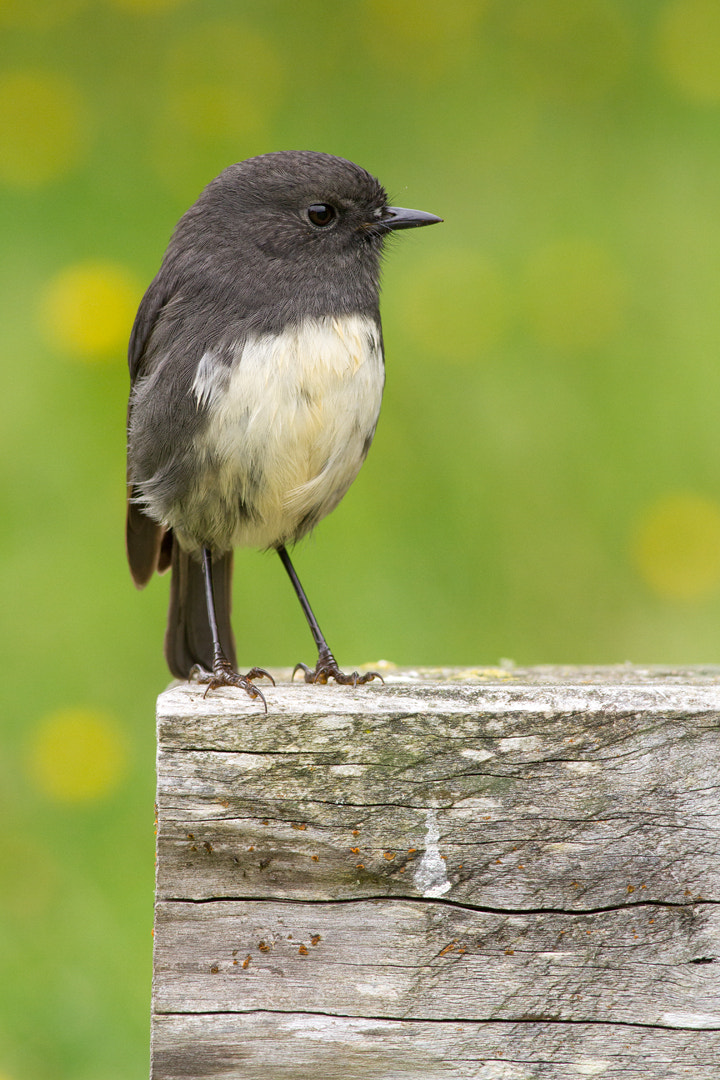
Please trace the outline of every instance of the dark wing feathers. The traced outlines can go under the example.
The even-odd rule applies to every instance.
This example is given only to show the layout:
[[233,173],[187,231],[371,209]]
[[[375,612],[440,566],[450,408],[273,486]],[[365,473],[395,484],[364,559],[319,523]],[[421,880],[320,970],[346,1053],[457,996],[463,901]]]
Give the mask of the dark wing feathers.
[[[146,585],[155,571],[162,573],[172,567],[168,620],[165,641],[165,655],[171,671],[177,678],[187,678],[195,664],[212,671],[214,655],[208,616],[202,567],[197,559],[181,550],[172,532],[149,518],[135,500],[132,486],[128,484],[127,522],[126,531],[128,560],[135,584],[140,588]],[[174,289],[161,270],[142,301],[133,327],[129,349],[129,364],[132,383],[147,373],[148,361],[157,358],[157,350],[148,350],[148,345],[163,310],[173,296]],[[226,657],[236,666],[234,639],[230,619],[233,556],[231,552],[214,559],[212,566],[214,599],[219,636]],[[131,395],[129,414],[132,409]]]
[[166,275],[160,270],[146,292],[141,302],[132,328],[128,352],[128,361],[131,380],[131,385],[142,373],[143,361],[150,336],[160,313],[171,297],[173,291]]
[[[133,503],[133,492],[128,484],[128,495],[126,525],[126,550],[133,581],[138,588],[144,588],[155,571],[162,572],[168,568],[170,561],[166,530],[147,516],[139,506]],[[142,372],[146,346],[159,315],[171,295],[161,274],[158,274],[145,294],[138,310],[132,330],[129,344],[128,359],[131,381],[131,387]],[[128,410],[128,421],[132,403],[132,394]]]

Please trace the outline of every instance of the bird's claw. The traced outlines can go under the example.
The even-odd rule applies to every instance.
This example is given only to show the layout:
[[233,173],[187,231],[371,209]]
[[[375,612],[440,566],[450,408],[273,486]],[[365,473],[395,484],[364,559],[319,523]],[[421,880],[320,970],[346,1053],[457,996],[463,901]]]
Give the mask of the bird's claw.
[[382,676],[377,671],[371,671],[361,674],[357,671],[347,674],[340,670],[333,655],[329,653],[325,655],[319,655],[316,667],[312,669],[301,661],[294,666],[292,679],[300,669],[304,674],[304,682],[312,684],[327,684],[332,677],[338,684],[355,686],[364,684],[376,678],[384,683]]
[[268,678],[274,686],[275,681],[271,674],[264,669],[254,667],[244,675],[237,672],[233,669],[229,662],[223,659],[215,661],[212,672],[207,671],[198,665],[194,666],[190,673],[190,678],[202,685],[207,684],[204,697],[212,690],[224,687],[236,687],[244,690],[252,700],[259,699],[262,703],[267,714],[267,702],[262,692],[252,684],[252,680],[263,677]]

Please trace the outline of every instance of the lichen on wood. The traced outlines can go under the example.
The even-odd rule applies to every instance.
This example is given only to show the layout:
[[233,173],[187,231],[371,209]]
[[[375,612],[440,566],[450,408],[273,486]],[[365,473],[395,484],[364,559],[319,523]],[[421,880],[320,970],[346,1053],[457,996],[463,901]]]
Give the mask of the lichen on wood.
[[370,1077],[555,1078],[587,1075],[654,1078],[691,1075],[710,1077],[720,1049],[720,669],[638,669],[627,666],[610,669],[459,669],[386,673],[386,686],[316,687],[282,681],[268,692],[268,713],[230,690],[210,695],[187,683],[172,687],[158,701],[158,847],[153,1014],[153,1080],[193,1077]]

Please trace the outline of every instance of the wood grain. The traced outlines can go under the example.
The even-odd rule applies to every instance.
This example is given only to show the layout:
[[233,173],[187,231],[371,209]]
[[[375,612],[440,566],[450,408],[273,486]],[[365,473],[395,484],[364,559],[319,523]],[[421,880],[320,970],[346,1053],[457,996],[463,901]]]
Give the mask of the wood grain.
[[157,1076],[165,1080],[214,1080],[218,1077],[251,1080],[514,1080],[581,1080],[594,1077],[611,1080],[717,1080],[720,1038],[715,1032],[691,1032],[592,1024],[452,1022],[430,1023],[259,1012],[246,1014],[157,1016],[153,1040]]
[[313,1076],[321,1060],[323,1077],[416,1077],[713,1076],[720,1052],[720,670],[675,671],[624,667],[613,669],[453,670],[387,673],[387,686],[315,687],[281,682],[268,692],[268,714],[232,690],[209,695],[187,683],[170,689],[158,701],[158,849],[153,1016],[153,1078]]

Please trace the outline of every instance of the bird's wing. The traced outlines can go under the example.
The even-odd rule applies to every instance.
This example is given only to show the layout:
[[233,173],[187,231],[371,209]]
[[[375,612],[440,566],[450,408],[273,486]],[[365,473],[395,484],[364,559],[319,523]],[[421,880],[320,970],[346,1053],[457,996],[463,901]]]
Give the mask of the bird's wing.
[[128,352],[128,361],[131,383],[143,374],[144,364],[148,342],[159,315],[172,296],[172,285],[161,269],[147,290],[138,309],[131,333]]
[[[128,482],[126,525],[126,552],[133,580],[138,588],[145,587],[155,571],[162,573],[169,568],[172,536],[168,530],[150,518],[134,500],[135,493]],[[162,273],[157,275],[145,294],[138,310],[131,333],[128,353],[131,387],[144,372],[147,344],[160,313],[170,298],[171,291]],[[132,406],[132,395],[128,408],[128,425]]]

